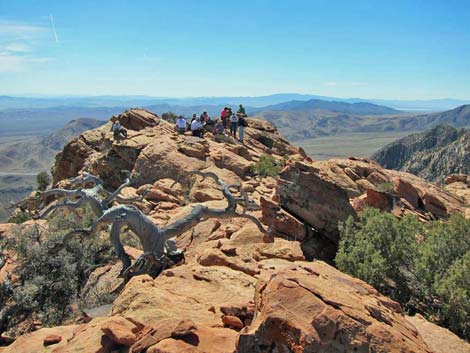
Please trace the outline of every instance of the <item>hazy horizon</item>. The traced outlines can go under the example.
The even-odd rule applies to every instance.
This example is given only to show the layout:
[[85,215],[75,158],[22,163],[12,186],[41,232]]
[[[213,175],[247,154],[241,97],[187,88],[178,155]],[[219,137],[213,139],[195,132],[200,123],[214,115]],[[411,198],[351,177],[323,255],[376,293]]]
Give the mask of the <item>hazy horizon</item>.
[[356,99],[363,100],[405,101],[437,101],[441,100],[470,101],[470,98],[441,97],[431,98],[412,97],[407,99],[391,98],[386,98],[378,96],[369,97],[359,96],[329,96],[318,93],[280,92],[276,92],[271,94],[249,95],[230,95],[184,96],[158,96],[139,94],[97,94],[93,95],[89,94],[47,94],[31,93],[13,94],[4,93],[0,94],[0,97],[25,98],[45,99],[52,98],[62,99],[73,98],[100,98],[104,97],[113,98],[132,98],[168,100],[187,99],[203,99],[238,98],[256,98],[285,95],[314,96],[321,97],[318,99],[333,99],[352,100]]

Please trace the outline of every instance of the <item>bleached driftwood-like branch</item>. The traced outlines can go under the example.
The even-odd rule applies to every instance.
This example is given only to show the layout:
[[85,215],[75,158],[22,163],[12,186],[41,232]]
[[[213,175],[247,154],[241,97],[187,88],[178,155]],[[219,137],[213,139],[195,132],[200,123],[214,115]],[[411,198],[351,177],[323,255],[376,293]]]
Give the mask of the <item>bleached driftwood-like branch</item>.
[[[11,208],[23,208],[39,212],[32,217],[38,219],[47,217],[57,209],[66,208],[76,209],[82,207],[86,204],[90,206],[96,216],[101,217],[104,211],[108,209],[115,201],[122,204],[142,201],[146,193],[138,197],[128,199],[118,196],[123,189],[131,184],[130,173],[127,171],[121,171],[126,174],[126,178],[116,191],[111,193],[104,189],[102,179],[86,172],[79,176],[69,179],[70,184],[74,189],[70,190],[59,188],[49,190],[42,192],[35,196],[27,198],[11,206]],[[57,201],[45,206],[45,202],[53,198]]]
[[[157,274],[163,270],[167,261],[175,256],[179,257],[180,253],[169,240],[183,233],[198,224],[202,219],[215,218],[245,218],[253,222],[264,235],[271,237],[270,230],[266,230],[257,218],[245,212],[250,206],[248,197],[242,192],[242,197],[236,198],[230,190],[234,188],[241,190],[239,185],[226,185],[215,173],[196,171],[192,174],[207,178],[212,178],[220,186],[228,203],[226,208],[211,208],[201,204],[194,205],[192,211],[184,217],[165,227],[159,227],[137,207],[132,205],[119,205],[103,211],[102,216],[88,229],[73,231],[67,235],[66,239],[76,234],[95,234],[106,226],[111,225],[110,237],[116,252],[123,265],[122,275],[127,276],[150,272]],[[132,265],[128,256],[125,252],[120,237],[121,230],[124,225],[136,234],[139,239],[143,249],[143,255]],[[244,209],[242,213],[237,212],[237,206],[240,202]],[[168,250],[171,246],[173,249]]]

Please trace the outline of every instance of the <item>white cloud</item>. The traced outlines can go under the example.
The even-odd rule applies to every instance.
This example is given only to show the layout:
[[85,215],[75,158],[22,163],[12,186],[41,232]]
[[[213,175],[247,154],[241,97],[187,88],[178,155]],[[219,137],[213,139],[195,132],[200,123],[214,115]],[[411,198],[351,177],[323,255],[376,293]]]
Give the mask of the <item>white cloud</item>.
[[0,52],[0,73],[6,73],[19,72],[32,65],[37,64],[42,64],[50,62],[54,60],[54,58],[33,56],[27,55],[28,56],[15,55],[5,52]]
[[12,43],[8,43],[4,46],[4,50],[9,52],[13,52],[24,53],[33,51],[31,46],[24,43],[18,42],[10,42]]
[[325,86],[332,87],[336,86],[339,84],[336,82],[327,82],[326,81]]
[[43,26],[27,24],[24,23],[0,20],[0,72],[4,73],[21,71],[32,65],[45,64],[53,59],[41,54],[41,50],[50,38],[47,34],[50,34],[50,28]]
[[0,38],[6,38],[10,40],[25,39],[34,37],[46,31],[46,28],[41,26],[25,24],[21,23],[8,21],[0,20]]

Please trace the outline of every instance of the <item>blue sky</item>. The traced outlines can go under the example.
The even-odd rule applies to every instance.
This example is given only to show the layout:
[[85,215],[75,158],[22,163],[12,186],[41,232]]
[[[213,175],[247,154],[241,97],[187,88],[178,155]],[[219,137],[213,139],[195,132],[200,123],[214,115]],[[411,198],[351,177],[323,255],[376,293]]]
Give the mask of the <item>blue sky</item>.
[[394,1],[350,0],[240,0],[236,1],[188,0],[38,1],[0,0],[0,94],[89,95],[144,95],[177,97],[188,96],[261,95],[283,92],[293,92],[345,97],[404,99],[455,98],[470,99],[470,2],[466,0],[398,0]]

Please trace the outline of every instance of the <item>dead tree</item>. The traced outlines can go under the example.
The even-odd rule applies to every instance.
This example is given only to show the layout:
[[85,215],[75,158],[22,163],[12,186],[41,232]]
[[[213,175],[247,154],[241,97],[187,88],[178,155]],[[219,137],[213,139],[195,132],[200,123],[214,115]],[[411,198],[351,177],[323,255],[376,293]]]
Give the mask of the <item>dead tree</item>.
[[[86,172],[79,176],[69,179],[72,189],[70,190],[59,188],[48,190],[37,195],[21,201],[11,206],[11,208],[16,208],[27,209],[30,211],[40,211],[32,217],[36,219],[44,218],[51,214],[56,210],[62,208],[66,208],[77,209],[85,205],[89,205],[96,216],[100,218],[103,214],[115,201],[121,204],[126,204],[143,200],[144,195],[134,198],[127,199],[120,196],[119,195],[123,188],[127,187],[131,184],[130,173],[127,171],[122,171],[126,177],[123,183],[112,193],[104,189],[102,179]],[[55,198],[56,202],[45,204],[50,198]]]
[[[157,275],[166,267],[182,257],[182,252],[176,248],[174,241],[169,240],[183,233],[198,224],[202,219],[217,218],[245,218],[251,220],[265,236],[271,237],[271,230],[266,230],[257,218],[245,212],[253,208],[254,203],[250,201],[239,185],[226,185],[215,173],[196,171],[192,173],[205,178],[212,178],[221,188],[228,203],[225,208],[211,208],[201,204],[194,205],[191,212],[186,216],[165,227],[159,227],[137,207],[133,205],[120,205],[104,210],[101,216],[89,229],[85,229],[73,231],[67,235],[64,241],[76,234],[89,235],[95,234],[105,227],[111,225],[110,237],[116,252],[123,265],[121,275],[127,278],[136,275],[146,273]],[[132,264],[130,258],[126,253],[120,239],[121,230],[124,225],[136,234],[139,239],[143,249],[143,254]],[[241,193],[241,197],[235,197],[230,189],[236,189]],[[243,212],[237,212],[237,207],[240,203],[243,208]]]

